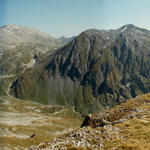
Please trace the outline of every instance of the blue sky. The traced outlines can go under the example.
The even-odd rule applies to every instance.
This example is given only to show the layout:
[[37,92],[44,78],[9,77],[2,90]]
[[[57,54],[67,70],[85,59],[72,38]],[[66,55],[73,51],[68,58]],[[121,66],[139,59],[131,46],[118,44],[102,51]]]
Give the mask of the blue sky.
[[12,24],[23,25],[40,30],[41,31],[57,37],[63,36],[63,35],[68,37],[73,35],[77,35],[81,32],[87,29],[93,28],[100,29],[113,29],[118,28],[126,24],[132,24],[149,29],[150,31],[150,0],[0,0],[0,26],[7,24]]

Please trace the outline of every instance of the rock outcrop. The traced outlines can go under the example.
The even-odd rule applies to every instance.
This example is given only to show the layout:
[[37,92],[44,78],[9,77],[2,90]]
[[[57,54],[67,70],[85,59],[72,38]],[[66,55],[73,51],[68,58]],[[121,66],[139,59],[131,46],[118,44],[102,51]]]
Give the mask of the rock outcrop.
[[137,108],[140,106],[147,105],[145,104],[150,102],[148,101],[146,101],[140,98],[140,96],[137,96],[137,97],[131,100],[129,100],[126,102],[116,106],[110,110],[107,110],[101,113],[89,114],[91,115],[86,116],[81,126],[82,127],[86,126],[90,126],[94,128],[98,127],[102,127],[106,125],[113,125],[117,123],[121,123],[127,120],[136,116],[140,110]]

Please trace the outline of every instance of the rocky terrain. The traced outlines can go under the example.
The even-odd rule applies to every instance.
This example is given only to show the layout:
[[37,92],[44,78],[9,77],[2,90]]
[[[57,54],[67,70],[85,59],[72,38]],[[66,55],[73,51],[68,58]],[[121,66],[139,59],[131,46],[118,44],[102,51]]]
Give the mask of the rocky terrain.
[[10,25],[7,25],[0,27],[0,95],[4,95],[6,89],[10,83],[11,82],[13,82],[20,73],[24,71],[28,68],[30,68],[34,65],[37,60],[39,56],[41,56],[47,52],[49,51],[49,53],[62,46],[64,44],[59,40],[54,38],[46,34],[42,33],[38,31],[24,26]]
[[[133,25],[126,25],[116,30],[110,30],[108,31],[91,29],[83,32],[78,36],[70,40],[66,45],[61,41],[33,29],[21,26],[11,25],[0,27],[0,122],[0,149],[35,149],[56,150],[60,149],[98,150],[98,149],[107,150],[149,150],[150,144],[150,112],[150,94],[140,95],[140,94],[150,92],[150,31],[139,28]],[[86,117],[83,122],[81,115]]]
[[150,90],[150,31],[131,25],[126,25],[116,30],[108,30],[110,31],[90,29],[84,32],[67,44],[53,53],[48,55],[41,60],[36,62],[35,66],[31,69],[28,69],[18,77],[11,87],[11,94],[22,99],[28,99],[42,103],[49,104],[70,105],[75,106],[75,110],[79,112],[83,115],[87,115],[89,113],[102,111],[107,108],[110,108],[125,101],[125,100],[136,96],[143,93],[148,93]]
[[29,149],[36,150],[41,150],[39,149],[46,150],[149,150],[150,146],[150,93],[145,95],[140,95],[133,99],[131,99],[126,102],[116,106],[114,108],[106,110],[102,113],[93,114],[88,116],[83,122],[82,127],[69,132],[62,135],[56,138],[52,138],[42,143],[38,146],[33,146]]

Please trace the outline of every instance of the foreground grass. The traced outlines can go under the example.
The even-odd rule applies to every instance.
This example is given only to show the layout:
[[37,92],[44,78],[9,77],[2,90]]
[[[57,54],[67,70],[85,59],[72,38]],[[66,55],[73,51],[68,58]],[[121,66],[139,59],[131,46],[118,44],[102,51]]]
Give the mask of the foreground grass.
[[[0,149],[23,149],[28,148],[32,145],[37,145],[43,141],[47,141],[46,140],[55,136],[56,137],[61,134],[66,132],[66,131],[74,129],[80,126],[82,120],[81,119],[79,114],[74,112],[72,108],[69,106],[65,107],[57,106],[48,106],[35,103],[32,102],[19,100],[9,96],[3,96],[5,97],[0,97]],[[36,135],[32,138],[30,137],[34,134]]]
[[147,95],[142,95],[135,98],[115,107],[100,114],[101,115],[109,115],[107,116],[112,122],[116,121],[114,124],[110,122],[110,124],[107,124],[102,127],[98,126],[94,127],[90,125],[82,128],[79,128],[70,132],[66,133],[59,137],[50,139],[49,140],[48,142],[41,143],[40,145],[36,147],[32,147],[33,150],[37,150],[44,149],[48,150],[55,149],[82,150],[137,150],[150,150],[150,94],[145,94]]

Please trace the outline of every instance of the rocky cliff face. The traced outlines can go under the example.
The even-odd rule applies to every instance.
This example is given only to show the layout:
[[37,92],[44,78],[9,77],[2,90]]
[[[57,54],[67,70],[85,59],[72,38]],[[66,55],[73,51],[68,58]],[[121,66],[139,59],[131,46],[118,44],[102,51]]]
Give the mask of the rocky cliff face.
[[93,29],[85,31],[72,41],[52,54],[49,55],[38,61],[33,69],[29,69],[20,76],[13,84],[11,88],[11,93],[17,97],[36,101],[49,104],[74,105],[77,111],[81,112],[84,115],[88,113],[101,111],[105,108],[111,107],[139,94],[150,92],[150,31],[136,27],[132,25],[126,25],[116,30],[102,31]]

